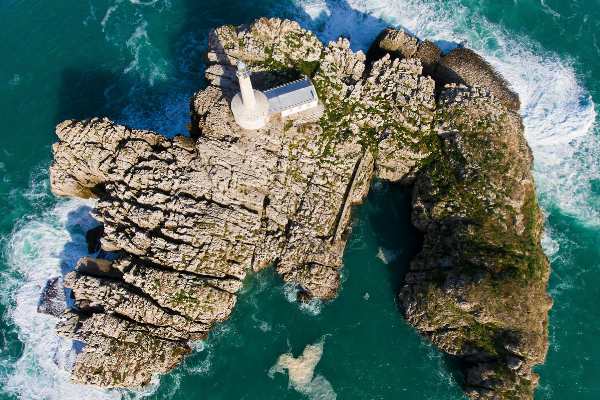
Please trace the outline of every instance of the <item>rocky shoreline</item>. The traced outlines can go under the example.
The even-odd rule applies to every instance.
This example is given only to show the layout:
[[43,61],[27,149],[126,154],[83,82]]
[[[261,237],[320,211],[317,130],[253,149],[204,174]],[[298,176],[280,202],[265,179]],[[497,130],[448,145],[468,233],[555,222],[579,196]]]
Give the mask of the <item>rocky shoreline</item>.
[[[473,398],[531,398],[538,379],[531,367],[544,362],[547,346],[547,312],[552,304],[545,290],[550,266],[540,247],[543,219],[537,203],[532,175],[532,154],[523,136],[518,97],[501,77],[473,51],[459,48],[446,55],[430,41],[422,42],[400,30],[386,28],[366,54],[351,51],[349,40],[342,38],[325,46],[295,22],[264,18],[239,27],[224,26],[211,31],[205,56],[208,87],[190,99],[190,137],[176,136],[172,141],[155,133],[117,125],[105,118],[59,123],[51,173],[52,192],[60,196],[99,197],[92,215],[104,226],[90,234],[90,252],[98,236],[103,250],[118,254],[114,262],[86,257],[62,279],[75,299],[76,309],[67,309],[56,329],[57,334],[86,343],[72,370],[72,382],[102,386],[138,387],[148,385],[152,372],[168,372],[191,351],[187,341],[205,337],[213,323],[229,318],[246,272],[273,265],[284,281],[296,281],[300,298],[333,299],[340,284],[339,270],[348,234],[351,206],[360,203],[367,193],[373,175],[413,188],[413,224],[425,234],[423,250],[415,257],[400,296],[405,318],[441,349],[464,359],[465,392]],[[255,89],[264,90],[305,75],[312,79],[324,108],[324,117],[302,112],[292,119],[273,117],[263,129],[244,131],[234,122],[229,105],[238,88],[234,65],[241,58],[248,64]]]

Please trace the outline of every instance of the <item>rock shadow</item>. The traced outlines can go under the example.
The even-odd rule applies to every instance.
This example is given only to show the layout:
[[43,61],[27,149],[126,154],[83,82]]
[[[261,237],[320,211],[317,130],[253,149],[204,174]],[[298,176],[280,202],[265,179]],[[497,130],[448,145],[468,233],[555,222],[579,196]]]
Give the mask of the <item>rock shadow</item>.
[[[369,214],[368,219],[376,238],[379,248],[379,257],[386,265],[389,275],[389,280],[399,314],[403,313],[398,297],[400,291],[405,284],[406,275],[410,270],[410,265],[413,259],[422,249],[424,240],[424,234],[415,228],[411,223],[412,201],[412,188],[397,185],[385,180],[374,178],[367,198],[373,210]],[[461,371],[465,369],[465,361],[459,357],[451,355],[440,350],[448,371],[459,387],[465,387],[465,381]]]
[[374,178],[367,198],[373,209],[369,214],[368,219],[376,238],[379,249],[378,257],[384,262],[388,271],[390,286],[399,309],[398,295],[405,282],[405,277],[413,257],[422,249],[423,239],[423,234],[414,227],[411,222],[411,211],[412,189],[396,185],[387,180]]
[[83,119],[97,117],[106,117],[112,119],[116,119],[120,118],[120,112],[116,109],[111,109],[108,99],[106,95],[106,91],[117,83],[118,77],[112,73],[105,71],[98,67],[91,66],[78,69],[65,68],[61,73],[61,79],[62,83],[59,95],[59,104],[54,123],[58,124],[67,119]]
[[[161,131],[156,120],[172,117],[168,115],[157,115],[157,104],[175,93],[181,98],[190,99],[196,91],[206,88],[204,74],[206,67],[202,56],[207,46],[208,33],[211,29],[227,24],[236,26],[253,21],[261,17],[272,17],[310,19],[308,15],[291,1],[278,2],[268,1],[257,4],[237,4],[212,0],[200,2],[185,0],[181,17],[170,35],[168,53],[162,55],[172,67],[167,79],[151,81],[135,71],[127,71],[112,70],[106,65],[86,65],[80,68],[66,67],[62,69],[57,109],[54,120],[56,124],[68,119],[85,119],[95,117],[106,117],[120,124],[134,125],[133,128],[154,130],[161,134],[169,136],[172,132]],[[185,131],[185,122],[179,127],[181,131]],[[126,37],[120,45],[125,45]],[[167,113],[175,110],[166,109]]]

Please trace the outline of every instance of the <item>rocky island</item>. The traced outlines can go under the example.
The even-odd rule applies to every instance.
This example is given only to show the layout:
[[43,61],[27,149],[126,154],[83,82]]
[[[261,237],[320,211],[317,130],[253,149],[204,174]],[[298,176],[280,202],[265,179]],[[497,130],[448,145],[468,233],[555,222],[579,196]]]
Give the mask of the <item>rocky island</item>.
[[[92,214],[103,226],[91,236],[98,235],[103,250],[118,254],[112,261],[85,257],[62,280],[75,300],[75,308],[66,309],[55,330],[59,335],[86,343],[73,365],[72,383],[104,386],[137,387],[148,385],[152,372],[169,372],[190,352],[189,341],[206,337],[213,323],[229,318],[246,273],[273,265],[284,280],[296,282],[300,299],[333,299],[339,287],[342,257],[349,231],[351,205],[359,204],[366,195],[373,175],[413,189],[412,222],[424,235],[423,249],[414,258],[399,297],[405,319],[441,349],[464,360],[465,393],[475,399],[531,399],[538,379],[531,367],[544,362],[548,346],[548,312],[552,303],[546,291],[550,265],[540,246],[544,218],[538,206],[532,174],[533,157],[524,137],[518,96],[482,58],[469,49],[458,48],[445,55],[433,42],[420,41],[401,30],[388,28],[379,35],[367,53],[352,51],[346,38],[325,45],[295,22],[264,18],[239,27],[225,26],[211,31],[205,56],[208,87],[190,99],[190,137],[178,136],[171,140],[155,133],[118,125],[106,119],[70,120],[58,125],[51,176],[52,192],[58,195],[99,198]],[[235,122],[230,105],[239,88],[235,65],[240,59],[246,61],[255,89],[266,90],[306,76],[313,83],[321,103],[320,114],[309,110],[285,118],[274,113],[263,128],[246,131]],[[57,281],[48,286],[56,291]]]

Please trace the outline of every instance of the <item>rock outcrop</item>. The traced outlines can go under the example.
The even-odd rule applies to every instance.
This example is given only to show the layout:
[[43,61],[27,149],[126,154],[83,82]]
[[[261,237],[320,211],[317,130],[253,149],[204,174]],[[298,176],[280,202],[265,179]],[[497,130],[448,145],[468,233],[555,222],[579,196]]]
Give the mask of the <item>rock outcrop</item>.
[[441,91],[445,85],[453,83],[484,88],[493,93],[496,97],[506,108],[516,111],[520,109],[519,95],[510,89],[510,84],[488,63],[479,55],[472,50],[459,46],[447,54],[442,53],[438,46],[427,40],[421,42],[416,38],[407,33],[402,29],[396,29],[392,27],[388,27],[379,34],[367,52],[367,60],[369,65],[387,54],[394,58],[414,58],[420,60],[423,67],[423,74],[433,77],[436,82],[436,87]]
[[[73,368],[72,382],[96,385],[134,387],[147,385],[152,372],[167,372],[190,351],[187,341],[205,337],[213,323],[229,318],[245,274],[272,265],[285,281],[297,282],[299,300],[334,298],[340,283],[339,270],[347,238],[351,205],[360,203],[367,193],[373,172],[398,184],[414,185],[413,222],[425,235],[424,250],[415,258],[400,297],[406,319],[445,351],[463,357],[470,365],[465,369],[466,391],[472,398],[530,397],[537,379],[530,367],[543,361],[547,346],[547,311],[551,304],[545,291],[549,265],[539,246],[543,218],[536,203],[531,170],[532,161],[519,116],[505,108],[486,88],[449,85],[435,101],[439,50],[432,42],[422,42],[400,30],[385,29],[367,55],[350,50],[349,40],[342,38],[325,46],[295,22],[264,18],[240,27],[225,26],[211,31],[205,56],[209,86],[190,99],[190,137],[176,136],[172,141],[155,133],[117,125],[106,119],[63,122],[57,126],[58,143],[53,146],[55,161],[51,168],[52,191],[60,196],[99,197],[92,214],[102,225],[90,238],[90,250],[98,237],[103,251],[119,253],[113,261],[85,258],[62,279],[72,292],[77,310],[68,309],[56,329],[58,334],[86,343]],[[261,130],[245,131],[234,122],[229,103],[238,90],[234,66],[239,58],[247,62],[255,88],[263,90],[306,74],[314,81],[325,115],[306,113],[283,119],[275,114]],[[487,83],[464,78],[461,83],[483,86]],[[457,67],[462,77],[472,75]]]
[[442,58],[435,69],[434,76],[436,80],[441,85],[452,83],[463,84],[470,86],[476,86],[484,88],[491,92],[509,109],[517,111],[520,107],[520,101],[518,95],[509,88],[509,83],[496,72],[494,68],[481,57],[471,49],[463,48],[456,48]]
[[466,393],[475,398],[532,398],[532,389],[537,385],[538,377],[532,370],[533,365],[544,363],[548,346],[547,335],[548,311],[552,304],[545,290],[549,274],[549,262],[541,250],[540,241],[543,230],[543,216],[538,208],[532,174],[533,158],[525,140],[520,116],[506,109],[489,91],[450,84],[441,94],[435,121],[441,144],[420,171],[414,187],[412,222],[425,236],[423,249],[413,260],[400,296],[405,318],[444,351],[462,357],[467,365],[465,369]]
[[414,57],[420,60],[423,67],[423,74],[429,76],[433,76],[435,71],[436,66],[440,57],[442,53],[440,48],[435,44],[429,40],[425,40],[419,44],[417,51]]
[[367,61],[372,62],[381,59],[385,54],[389,54],[394,58],[409,58],[414,56],[417,51],[419,39],[405,32],[404,29],[396,29],[390,26],[385,29],[377,36],[367,53]]
[[141,387],[149,384],[153,372],[167,372],[173,369],[191,350],[187,344],[181,341],[178,335],[167,329],[138,323],[113,315],[103,313],[85,314],[69,308],[63,315],[64,320],[56,326],[55,331],[61,336],[86,343],[83,350],[77,357],[72,373],[72,383],[101,386]]

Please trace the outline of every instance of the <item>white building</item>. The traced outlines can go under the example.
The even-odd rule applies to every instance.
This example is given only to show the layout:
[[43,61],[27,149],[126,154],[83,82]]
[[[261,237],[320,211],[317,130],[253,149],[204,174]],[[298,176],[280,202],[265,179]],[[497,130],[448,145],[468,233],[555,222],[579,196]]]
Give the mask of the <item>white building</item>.
[[307,77],[268,90],[263,93],[253,89],[250,80],[250,73],[246,68],[245,64],[240,60],[237,65],[237,74],[241,90],[232,100],[231,107],[236,123],[242,128],[251,130],[260,128],[266,125],[269,116],[280,113],[283,118],[305,110],[317,107],[319,102],[316,90]]
[[285,117],[295,113],[318,106],[318,97],[315,88],[307,77],[302,77],[304,78],[265,91],[264,93],[269,101],[269,116],[280,112],[282,117]]

